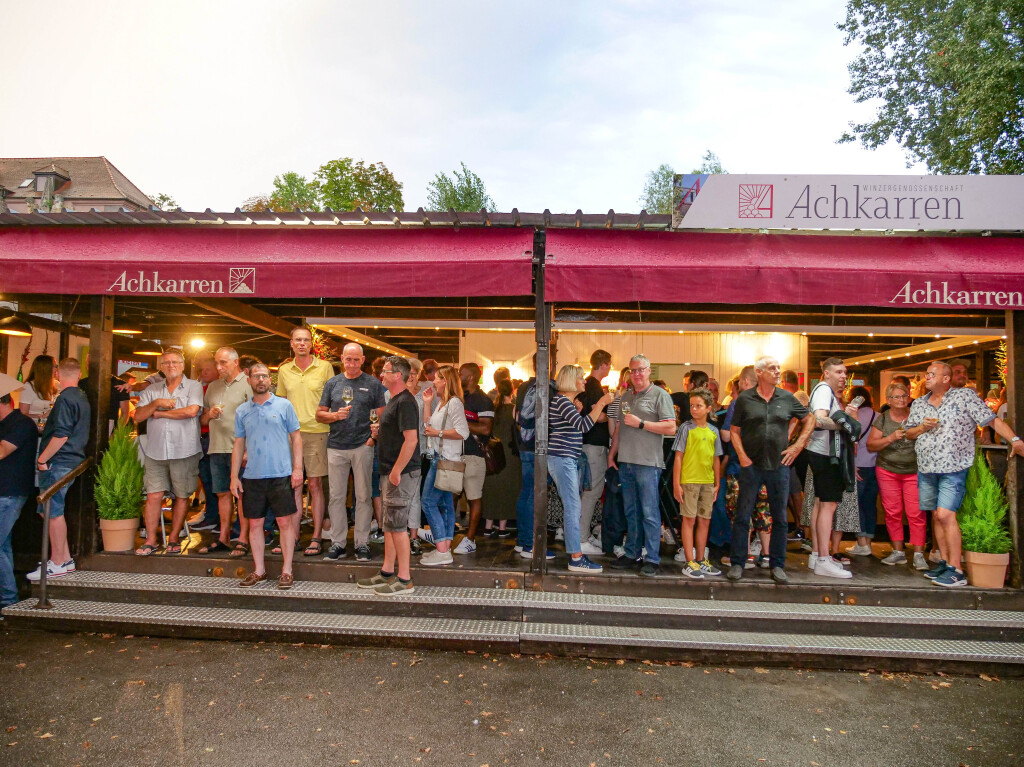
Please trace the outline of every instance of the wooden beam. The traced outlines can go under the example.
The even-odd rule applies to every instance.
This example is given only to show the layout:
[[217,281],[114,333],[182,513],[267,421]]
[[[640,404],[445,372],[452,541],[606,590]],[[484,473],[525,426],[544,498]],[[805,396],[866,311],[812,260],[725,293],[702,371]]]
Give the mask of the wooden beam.
[[[1018,435],[1024,428],[1024,311],[1006,310],[1007,360],[1006,376],[1008,409],[1007,420]],[[1009,509],[1009,526],[1014,546],[1011,558],[1011,583],[1016,588],[1021,588],[1024,583],[1024,499],[1020,496],[1024,489],[1024,459],[1009,455],[1005,485]]]
[[287,338],[296,325],[288,321],[235,299],[217,298],[190,298],[181,300],[201,307],[205,309],[273,334]]

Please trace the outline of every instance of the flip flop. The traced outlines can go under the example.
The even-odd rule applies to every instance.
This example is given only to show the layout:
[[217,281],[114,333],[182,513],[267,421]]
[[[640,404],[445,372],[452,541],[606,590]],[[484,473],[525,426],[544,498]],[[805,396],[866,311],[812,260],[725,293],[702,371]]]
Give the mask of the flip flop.
[[250,548],[248,544],[242,542],[238,542],[230,553],[228,557],[237,558],[244,557],[250,553]]
[[231,548],[219,540],[218,540],[213,543],[198,549],[196,553],[203,555],[225,552],[231,552]]
[[149,556],[157,551],[158,547],[153,545],[148,544],[144,544],[138,548],[135,552],[136,556]]
[[180,543],[169,543],[165,548],[165,554],[174,555],[181,554],[182,548]]

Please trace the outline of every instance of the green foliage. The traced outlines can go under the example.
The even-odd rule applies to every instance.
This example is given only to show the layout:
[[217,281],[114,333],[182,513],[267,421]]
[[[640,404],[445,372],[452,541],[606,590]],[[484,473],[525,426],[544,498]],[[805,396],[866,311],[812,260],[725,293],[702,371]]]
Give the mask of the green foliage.
[[487,192],[484,183],[480,177],[467,168],[464,162],[460,162],[462,171],[454,170],[452,179],[442,172],[427,184],[428,209],[438,211],[453,209],[457,211],[479,211],[482,207],[492,211],[498,208]]
[[1012,540],[1005,522],[1008,506],[1004,493],[988,466],[980,449],[968,473],[964,501],[957,515],[962,537],[962,546],[964,550],[978,553],[1001,554],[1009,552],[1012,548]]
[[662,164],[656,169],[647,174],[643,192],[638,201],[644,210],[653,214],[673,214],[673,183],[674,171],[670,165]]
[[307,181],[305,177],[295,172],[287,172],[279,176],[275,176],[273,184],[274,188],[269,200],[269,207],[275,211],[292,211],[297,208],[306,211],[320,211],[319,199],[320,191],[318,184]]
[[358,207],[365,211],[403,210],[402,184],[396,180],[392,173],[383,163],[367,164],[363,161],[355,161],[351,158],[340,158],[323,164],[316,172],[314,177],[319,186],[320,202],[326,207],[339,211],[350,211]]
[[178,204],[172,196],[162,192],[150,197],[149,198],[154,206],[160,210],[165,211],[171,211],[179,208]]
[[848,67],[851,79],[849,91],[858,102],[881,101],[874,121],[852,124],[839,143],[859,140],[864,147],[872,150],[894,138],[907,152],[908,162],[922,161],[932,173],[959,174],[971,173],[1014,174],[1024,173],[1024,0],[848,0],[846,20],[837,26],[846,34],[845,44],[857,43],[864,48]]
[[720,158],[714,152],[709,149],[705,153],[702,158],[701,166],[693,170],[692,173],[699,174],[729,174],[723,167]]
[[101,460],[95,481],[94,492],[99,518],[110,520],[121,520],[139,517],[141,512],[141,498],[143,487],[144,469],[138,458],[137,446],[131,436],[131,426],[127,422],[119,421],[111,436],[109,445]]

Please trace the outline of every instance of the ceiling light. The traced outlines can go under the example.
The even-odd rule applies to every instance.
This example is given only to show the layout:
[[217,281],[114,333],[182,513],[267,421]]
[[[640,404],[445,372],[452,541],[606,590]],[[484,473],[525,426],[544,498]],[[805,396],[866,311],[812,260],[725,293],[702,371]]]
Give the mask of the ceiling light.
[[933,336],[937,339],[941,337],[940,336],[939,334],[935,334],[935,336]]
[[201,338],[197,337],[190,340],[190,344],[191,348],[198,350],[205,348],[207,342]]
[[873,332],[869,332],[868,335],[868,337],[873,337],[874,335],[874,333]]
[[116,334],[125,335],[140,335],[143,331],[140,329],[129,327],[123,328],[115,328],[112,332]]
[[133,355],[148,356],[158,356],[162,355],[163,351],[162,347],[158,344],[152,341],[146,340],[142,340],[133,350]]
[[24,320],[15,316],[9,316],[0,321],[0,334],[18,337],[31,337],[33,333],[30,325]]

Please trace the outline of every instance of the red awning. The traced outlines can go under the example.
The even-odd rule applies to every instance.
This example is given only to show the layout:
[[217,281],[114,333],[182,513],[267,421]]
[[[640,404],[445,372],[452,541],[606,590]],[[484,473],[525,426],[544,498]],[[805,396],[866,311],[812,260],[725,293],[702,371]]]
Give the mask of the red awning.
[[1024,238],[967,236],[774,235],[688,232],[646,232],[547,230],[546,298],[553,302],[645,302],[695,303],[902,306],[1003,309],[1024,307]]
[[531,295],[533,230],[529,228],[485,229],[319,229],[308,227],[258,229],[250,225],[243,229],[143,227],[0,227],[0,293],[201,295],[274,298],[281,297],[398,297]]

